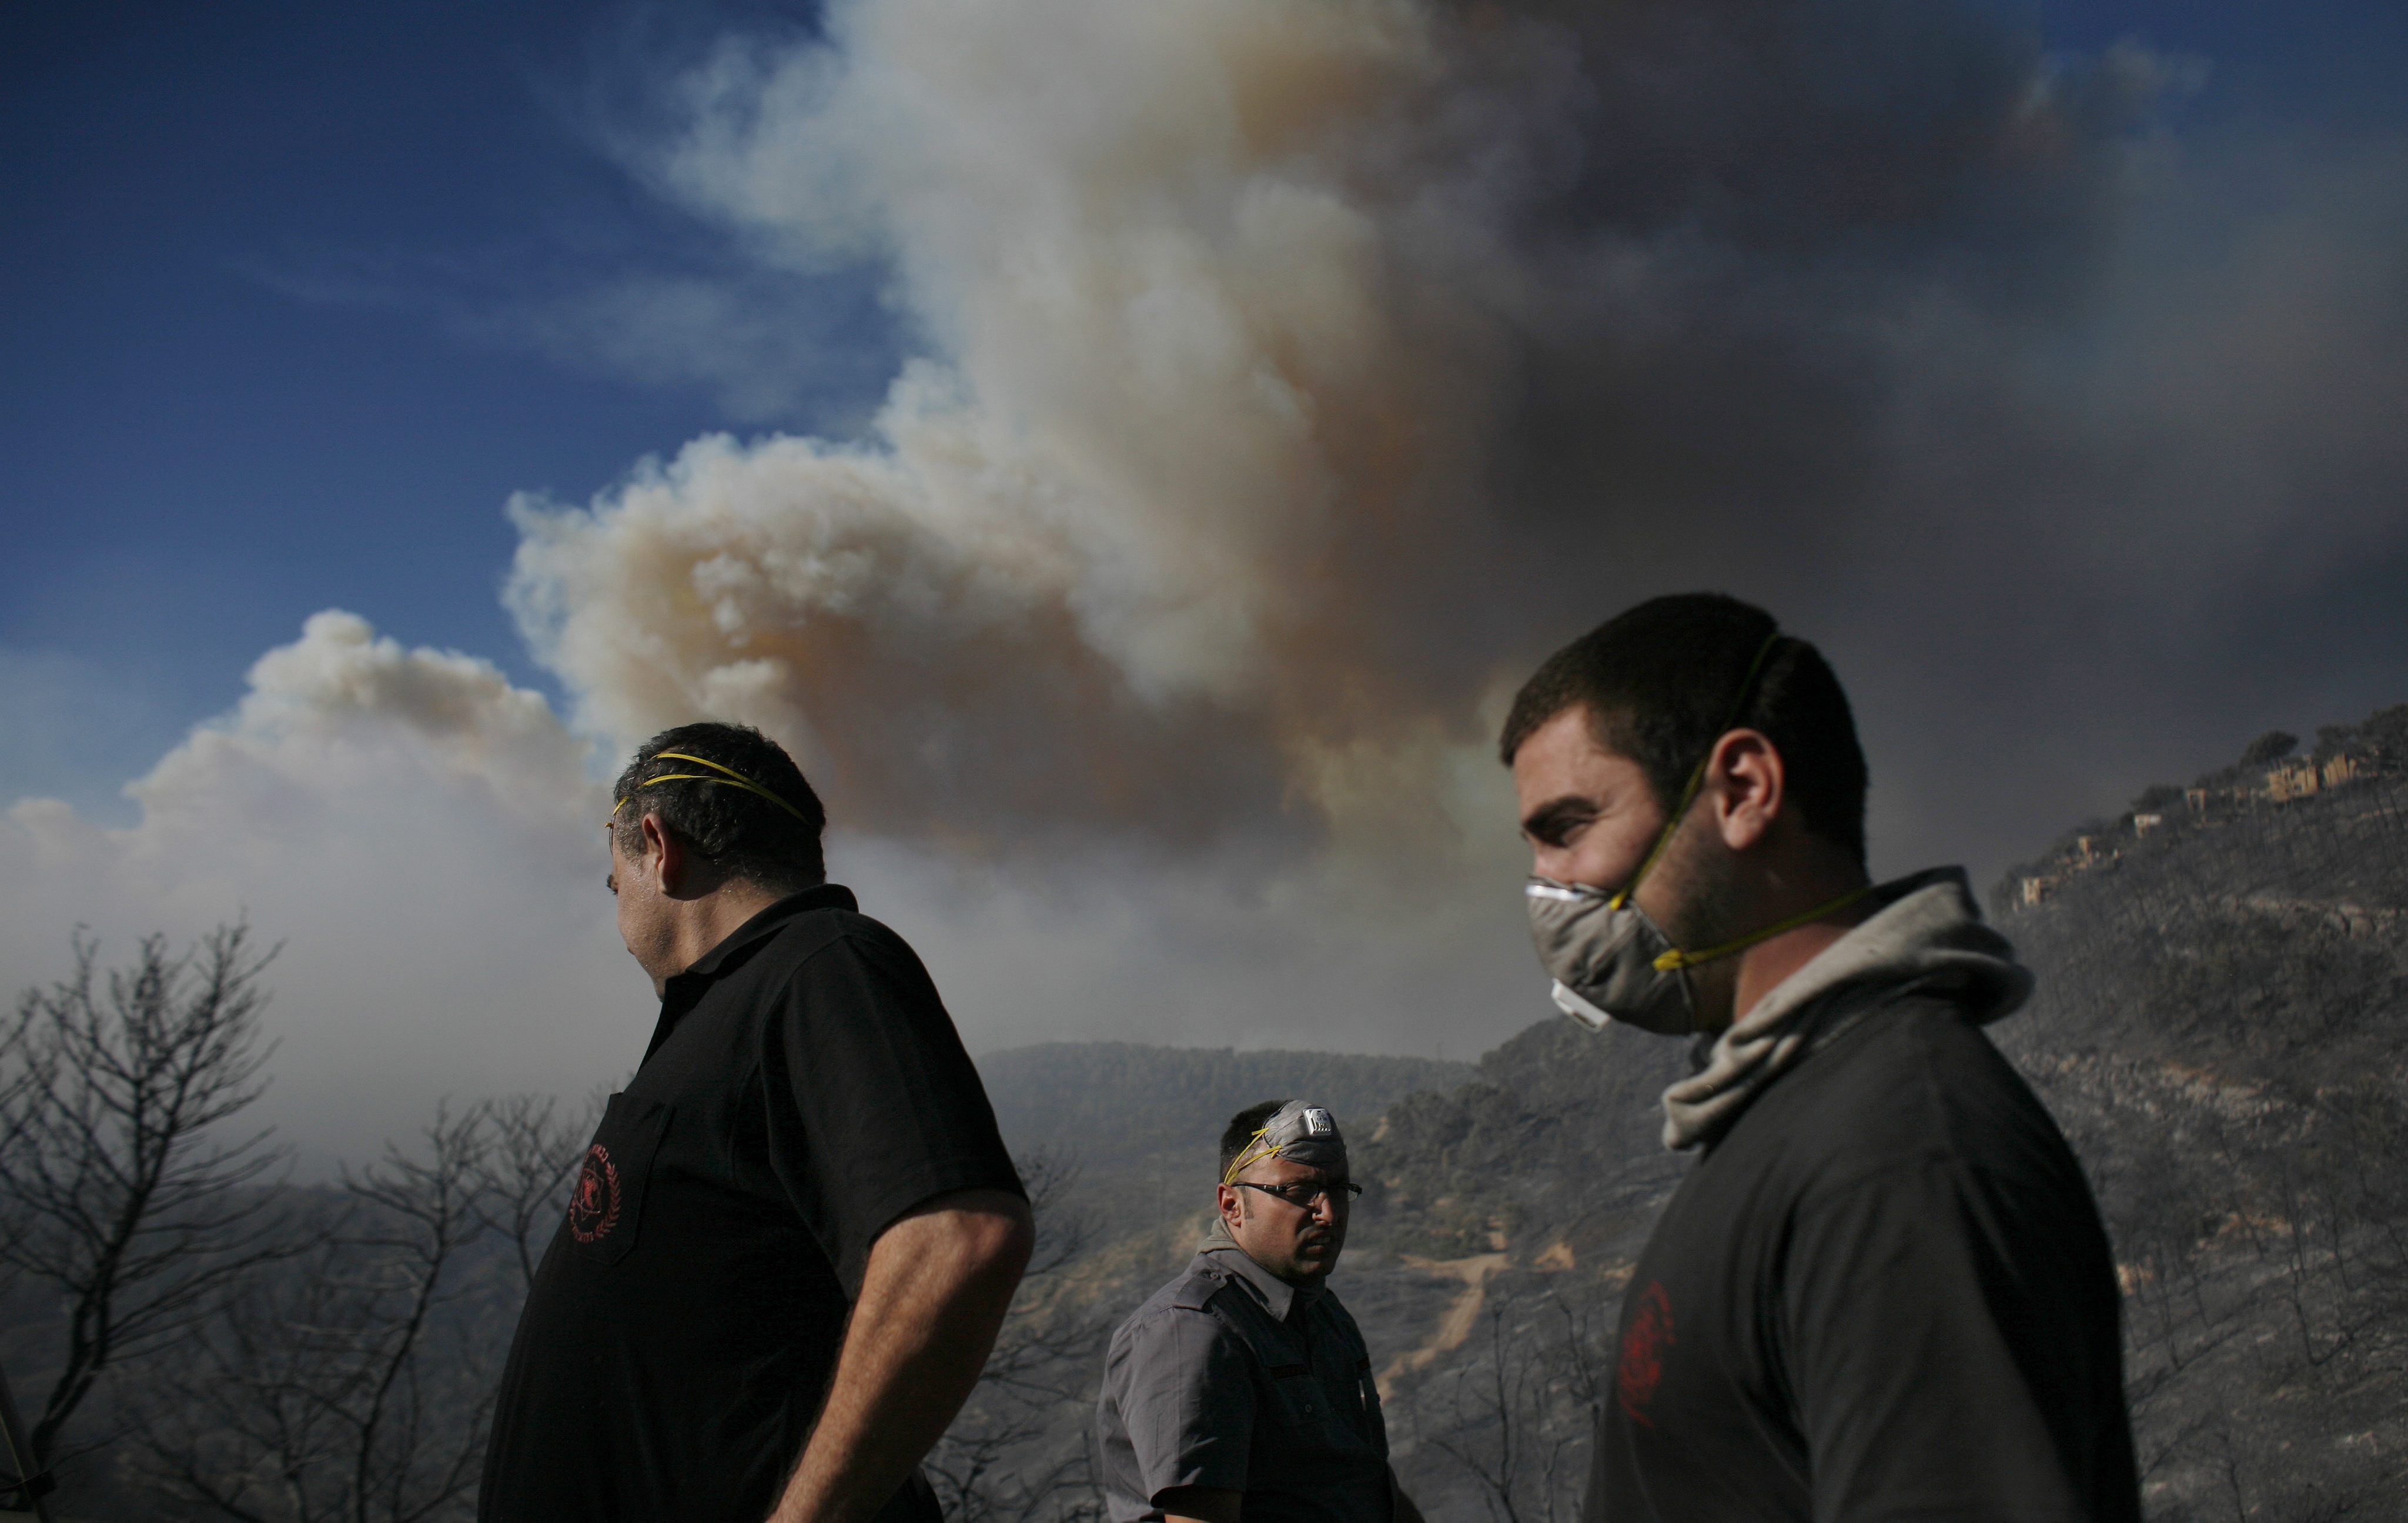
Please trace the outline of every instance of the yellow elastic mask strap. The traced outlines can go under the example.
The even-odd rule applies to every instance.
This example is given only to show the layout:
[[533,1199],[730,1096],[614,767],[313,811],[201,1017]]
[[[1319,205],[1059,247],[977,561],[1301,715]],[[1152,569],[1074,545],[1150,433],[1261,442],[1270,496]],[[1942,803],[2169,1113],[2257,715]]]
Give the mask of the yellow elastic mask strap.
[[1667,971],[1691,968],[1735,954],[1759,942],[1825,916],[1859,900],[1873,891],[1874,885],[1867,884],[1830,901],[1732,941],[1694,952],[1673,949],[1658,955],[1652,964],[1656,970]]
[[[1627,884],[1609,900],[1609,907],[1615,910],[1625,907],[1647,873],[1666,851],[1699,790],[1713,751],[1710,743],[1709,753],[1698,760],[1665,826]],[[1756,679],[1775,646],[1784,638],[1777,628],[1760,647],[1742,680],[1727,718],[1714,735],[1715,743],[1735,726],[1752,697]]]
[[1226,1173],[1222,1182],[1225,1185],[1234,1183],[1238,1175],[1255,1161],[1279,1156],[1283,1150],[1282,1144],[1270,1144],[1257,1149],[1255,1144],[1261,1142],[1268,1130],[1268,1127],[1257,1130],[1241,1150]]
[[[636,785],[637,791],[668,781],[695,781],[738,787],[764,798],[791,814],[807,826],[815,830],[819,827],[796,807],[772,792],[719,763],[687,754],[658,753],[652,760],[683,761],[710,768],[724,776],[711,776],[701,774],[664,774],[643,780]],[[629,799],[623,797],[613,808],[614,820]]]

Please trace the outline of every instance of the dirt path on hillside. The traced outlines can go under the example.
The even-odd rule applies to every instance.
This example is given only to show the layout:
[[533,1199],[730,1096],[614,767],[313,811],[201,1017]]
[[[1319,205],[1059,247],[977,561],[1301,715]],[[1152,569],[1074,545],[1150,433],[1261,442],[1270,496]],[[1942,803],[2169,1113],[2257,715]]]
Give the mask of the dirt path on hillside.
[[1509,1256],[1501,1251],[1454,1259],[1437,1260],[1401,1255],[1398,1261],[1414,1270],[1437,1277],[1459,1280],[1465,1286],[1449,1306],[1429,1338],[1417,1347],[1395,1358],[1377,1378],[1377,1387],[1383,1401],[1390,1399],[1396,1379],[1402,1373],[1426,1368],[1441,1354],[1460,1346],[1470,1334],[1484,1307],[1487,1279],[1507,1265]]

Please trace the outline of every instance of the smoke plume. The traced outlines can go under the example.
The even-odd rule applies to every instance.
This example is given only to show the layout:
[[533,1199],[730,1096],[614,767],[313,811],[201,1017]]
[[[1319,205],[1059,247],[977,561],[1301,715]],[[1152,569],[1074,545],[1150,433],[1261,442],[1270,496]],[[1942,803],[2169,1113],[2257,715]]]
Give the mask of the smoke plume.
[[[654,182],[779,262],[889,261],[897,308],[922,343],[865,441],[702,438],[583,510],[524,504],[512,603],[593,730],[624,739],[700,711],[752,720],[797,744],[843,820],[910,841],[980,843],[1063,826],[1192,843],[1266,825],[1316,830],[1360,798],[1427,777],[1419,761],[1481,740],[1480,703],[1536,653],[1667,581],[1760,588],[1848,558],[1881,518],[2018,511],[1900,482],[1901,466],[1951,426],[2049,424],[2018,412],[2016,368],[2093,301],[2168,70],[2138,51],[2067,65],[1975,8],[1909,4],[1548,6],[1050,1],[1003,11],[889,0],[835,7],[822,41],[732,41],[680,81],[681,130],[644,165]],[[1811,581],[1772,600],[1802,624],[1839,611]],[[1993,435],[1964,442],[1981,455],[2025,447]]]

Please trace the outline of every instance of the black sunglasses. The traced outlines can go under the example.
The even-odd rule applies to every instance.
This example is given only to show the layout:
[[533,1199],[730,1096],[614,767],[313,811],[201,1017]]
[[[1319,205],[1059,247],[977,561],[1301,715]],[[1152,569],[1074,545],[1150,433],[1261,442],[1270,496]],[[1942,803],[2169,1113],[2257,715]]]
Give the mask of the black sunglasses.
[[1333,1185],[1324,1182],[1299,1181],[1282,1185],[1272,1185],[1239,1181],[1236,1185],[1266,1193],[1299,1209],[1309,1209],[1334,1189],[1342,1193],[1340,1204],[1349,1204],[1363,1193],[1364,1185],[1352,1181],[1340,1182]]

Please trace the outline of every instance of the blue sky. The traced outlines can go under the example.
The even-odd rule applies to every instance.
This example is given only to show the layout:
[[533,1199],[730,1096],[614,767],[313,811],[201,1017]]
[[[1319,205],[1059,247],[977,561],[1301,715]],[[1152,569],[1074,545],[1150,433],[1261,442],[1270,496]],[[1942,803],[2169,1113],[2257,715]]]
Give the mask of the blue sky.
[[[495,595],[516,539],[502,508],[515,491],[580,502],[637,462],[712,429],[845,432],[876,402],[900,350],[870,270],[767,277],[717,230],[652,196],[609,147],[643,106],[624,88],[641,65],[697,46],[721,25],[801,29],[810,18],[797,10],[533,4],[93,6],[25,0],[0,10],[0,203],[8,212],[0,250],[0,438],[8,554],[0,560],[0,634],[10,710],[0,797],[51,793],[122,816],[108,800],[192,725],[235,699],[247,664],[323,606],[353,609],[405,641],[471,650],[543,686]],[[2036,13],[2051,46],[2085,52],[2128,37],[2210,62],[2205,90],[2177,115],[2182,133],[2349,134],[2398,125],[2408,49],[2408,7],[2362,0],[2276,7],[2258,0],[2056,0]],[[687,280],[766,291],[784,317],[743,379],[620,351],[586,296]]]
[[2379,0],[2317,0],[2297,5],[2274,5],[2263,0],[2045,0],[2037,9],[2038,22],[2053,47],[2093,50],[2129,37],[2160,50],[2196,54],[2213,65],[2212,86],[2199,106],[2205,122],[2245,121],[2344,128],[2398,124],[2408,107],[2399,84],[2399,65],[2408,51],[2408,12]]
[[717,274],[728,258],[713,236],[652,197],[609,155],[595,116],[623,52],[691,41],[658,15],[567,5],[82,6],[34,3],[0,13],[0,204],[10,208],[0,250],[0,438],[9,553],[0,560],[0,640],[22,684],[0,792],[104,801],[196,721],[232,703],[249,663],[323,606],[355,609],[408,641],[471,650],[539,684],[496,596],[515,539],[502,507],[519,490],[581,501],[644,456],[714,428],[839,425],[882,390],[894,355],[867,275],[819,283],[825,343],[796,346],[783,405],[731,407],[710,381],[644,374],[528,329],[528,311],[616,280]]

